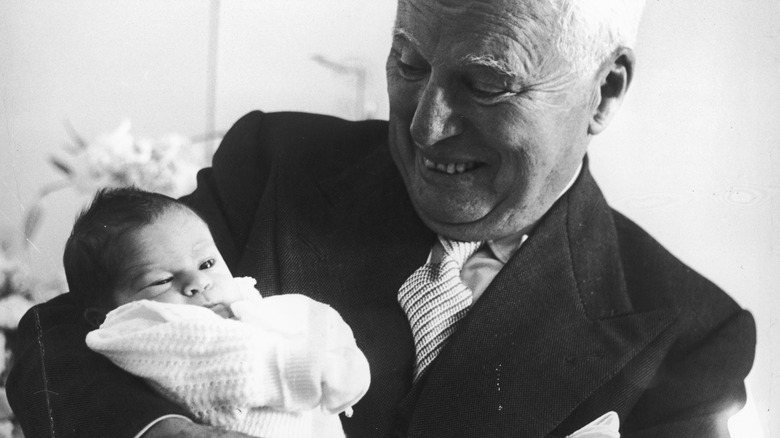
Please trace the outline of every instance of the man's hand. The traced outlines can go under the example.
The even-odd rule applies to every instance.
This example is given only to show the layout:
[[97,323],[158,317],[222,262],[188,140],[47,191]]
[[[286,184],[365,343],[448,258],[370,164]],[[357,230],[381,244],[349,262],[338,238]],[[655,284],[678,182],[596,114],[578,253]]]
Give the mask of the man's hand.
[[181,418],[167,418],[157,423],[141,436],[144,438],[174,438],[178,437],[183,438],[252,438],[251,436],[240,433],[209,426],[201,425],[195,423]]

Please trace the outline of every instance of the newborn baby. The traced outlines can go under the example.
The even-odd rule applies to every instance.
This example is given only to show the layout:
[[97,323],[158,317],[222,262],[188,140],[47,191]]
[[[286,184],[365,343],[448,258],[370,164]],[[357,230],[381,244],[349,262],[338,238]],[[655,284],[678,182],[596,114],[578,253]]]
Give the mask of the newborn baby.
[[85,338],[88,346],[123,369],[146,380],[163,395],[187,408],[197,421],[256,436],[269,437],[344,437],[338,413],[349,409],[366,393],[370,379],[367,360],[357,347],[352,332],[335,310],[302,295],[284,295],[262,298],[254,287],[254,278],[233,278],[222,258],[204,221],[186,206],[171,198],[134,189],[101,190],[89,208],[79,216],[66,246],[64,258],[69,287],[85,303],[85,316],[105,315],[105,321]]

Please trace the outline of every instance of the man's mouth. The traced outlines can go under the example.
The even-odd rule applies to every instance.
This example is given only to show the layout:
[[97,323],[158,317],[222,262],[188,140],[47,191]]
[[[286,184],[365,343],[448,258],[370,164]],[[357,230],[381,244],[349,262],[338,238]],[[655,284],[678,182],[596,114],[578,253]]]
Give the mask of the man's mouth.
[[479,166],[480,163],[472,161],[464,162],[449,162],[445,163],[441,162],[435,162],[427,158],[423,158],[423,164],[427,169],[451,175],[461,174],[474,169]]

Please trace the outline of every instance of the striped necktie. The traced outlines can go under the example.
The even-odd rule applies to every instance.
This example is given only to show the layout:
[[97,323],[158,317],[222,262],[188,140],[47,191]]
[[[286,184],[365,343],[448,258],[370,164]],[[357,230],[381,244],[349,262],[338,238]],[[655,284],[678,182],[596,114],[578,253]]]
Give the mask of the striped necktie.
[[414,373],[414,381],[416,382],[444,346],[447,339],[455,330],[458,322],[467,312],[472,302],[472,291],[460,280],[460,272],[464,262],[481,246],[481,242],[466,242],[454,241],[439,237],[444,250],[444,255],[440,263],[427,263],[413,273],[400,288],[398,301],[406,313],[414,336],[416,353],[416,363]]

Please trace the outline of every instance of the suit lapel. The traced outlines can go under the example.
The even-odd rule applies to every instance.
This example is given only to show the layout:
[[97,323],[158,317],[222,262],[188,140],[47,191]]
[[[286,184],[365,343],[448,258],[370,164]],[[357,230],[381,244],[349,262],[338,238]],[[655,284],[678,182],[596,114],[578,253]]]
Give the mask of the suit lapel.
[[674,311],[664,310],[638,314],[631,311],[620,266],[615,233],[610,211],[585,167],[574,188],[548,212],[526,243],[502,270],[463,321],[431,368],[422,388],[411,419],[410,436],[434,436],[446,431],[457,436],[516,436],[517,431],[523,431],[525,436],[542,436],[550,432],[595,391],[613,377],[667,327],[676,317]]

